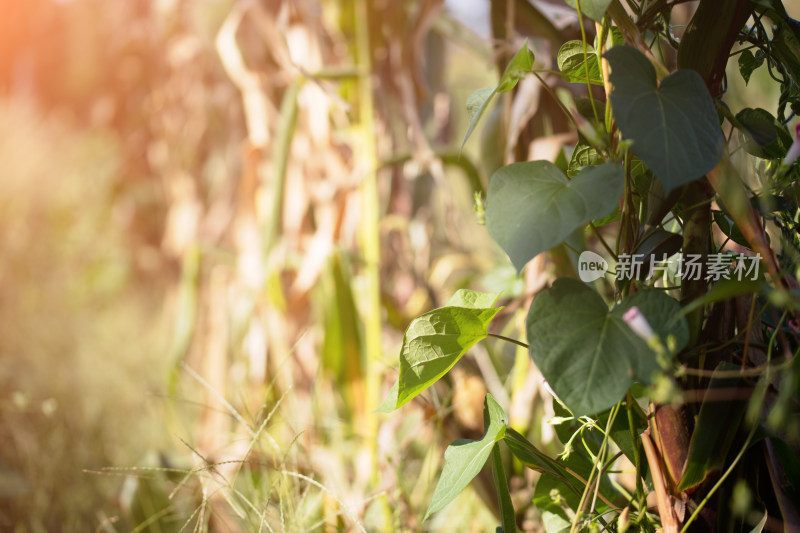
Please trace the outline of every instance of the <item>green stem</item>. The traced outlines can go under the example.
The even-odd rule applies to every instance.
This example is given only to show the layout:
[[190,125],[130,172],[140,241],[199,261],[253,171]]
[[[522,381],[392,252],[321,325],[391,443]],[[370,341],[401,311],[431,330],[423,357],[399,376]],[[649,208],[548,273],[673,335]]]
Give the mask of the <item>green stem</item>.
[[591,105],[596,124],[600,123],[594,99],[592,96],[592,88],[590,80],[590,75],[588,57],[588,52],[585,29],[581,9],[581,0],[576,0],[576,7],[581,34],[583,53],[585,76],[586,74],[586,82],[588,95]]
[[618,261],[618,256],[614,252],[614,251],[608,244],[602,236],[597,228],[593,223],[589,223],[590,227],[601,244],[611,256],[615,261]]
[[525,348],[529,350],[529,345],[521,341],[507,337],[502,335],[491,333],[487,333],[488,336],[500,339],[517,345]]
[[639,446],[640,440],[636,430],[636,426],[633,418],[634,414],[632,405],[634,400],[629,389],[626,398],[626,410],[631,438],[634,445],[634,460],[636,472],[636,493],[640,500],[646,498],[642,481],[642,471],[641,454]]
[[[599,471],[597,482],[597,490],[599,490],[599,485],[601,481],[600,476],[602,476],[602,466],[603,458],[606,452],[609,439],[610,429],[612,426],[622,402],[618,402],[614,407],[609,415],[609,418],[606,425],[606,429],[600,449],[584,488],[576,513],[571,525],[570,533],[576,533],[584,509],[588,502],[587,498],[592,489],[595,473]],[[595,498],[597,493],[595,490]]]

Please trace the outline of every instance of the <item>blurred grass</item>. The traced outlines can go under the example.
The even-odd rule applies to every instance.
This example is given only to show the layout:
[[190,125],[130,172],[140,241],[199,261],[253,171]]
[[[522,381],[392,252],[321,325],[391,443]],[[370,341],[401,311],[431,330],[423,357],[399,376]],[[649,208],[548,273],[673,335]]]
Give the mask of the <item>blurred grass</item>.
[[[379,488],[367,489],[364,478],[360,433],[343,414],[354,399],[343,403],[333,381],[319,381],[310,399],[313,410],[300,403],[290,390],[281,405],[263,402],[255,413],[244,411],[253,401],[240,395],[230,398],[250,430],[236,423],[228,438],[230,463],[209,465],[192,452],[192,436],[202,408],[202,387],[185,373],[176,399],[162,397],[171,362],[163,356],[170,339],[164,297],[172,277],[146,276],[136,270],[117,197],[120,140],[114,132],[76,127],[67,115],[42,114],[21,100],[0,103],[0,255],[0,358],[0,529],[12,531],[88,531],[101,525],[106,531],[125,531],[142,522],[146,531],[192,530],[196,523],[211,520],[219,530],[254,531],[265,524],[277,531],[346,530],[344,494],[350,505],[368,502],[359,512],[368,531],[402,531],[419,520],[435,483],[443,452],[430,428],[420,430],[421,410],[383,421],[382,459],[391,461],[379,475]],[[428,525],[430,531],[484,531],[493,521],[472,491],[466,491],[449,512],[443,512]],[[215,491],[225,495],[223,505],[212,504]],[[326,471],[327,484],[314,481],[320,471]],[[258,431],[258,438],[243,440],[248,431]],[[454,177],[456,190],[462,191],[461,177]]]
[[[480,420],[480,413],[461,413],[483,403],[482,388],[463,388],[463,406],[453,399],[455,387],[478,373],[471,358],[464,363],[471,372],[394,415],[377,417],[365,411],[363,375],[370,370],[387,388],[393,379],[403,330],[413,316],[443,302],[460,286],[477,287],[503,256],[474,219],[471,186],[460,168],[448,164],[441,176],[420,163],[399,107],[421,113],[439,95],[439,115],[419,119],[439,150],[453,153],[465,128],[464,100],[473,89],[497,81],[485,57],[476,69],[473,51],[448,45],[443,35],[415,52],[429,54],[431,80],[419,79],[422,65],[392,63],[386,49],[407,45],[403,31],[424,18],[423,2],[409,1],[372,16],[373,59],[380,86],[375,95],[380,122],[364,131],[375,133],[381,160],[403,162],[380,166],[374,207],[382,218],[372,230],[380,235],[381,308],[368,313],[384,325],[370,354],[363,349],[365,260],[357,243],[362,203],[355,186],[363,176],[352,126],[360,121],[350,78],[306,81],[298,95],[297,126],[285,148],[286,191],[275,199],[271,148],[250,142],[247,118],[274,137],[281,102],[296,73],[282,64],[281,47],[308,48],[296,61],[314,61],[314,46],[333,69],[351,64],[349,2],[324,2],[326,16],[317,20],[317,2],[294,2],[292,18],[250,11],[232,41],[256,80],[248,96],[265,99],[265,116],[251,115],[215,50],[215,34],[236,3],[109,3],[75,0],[60,8],[70,36],[92,52],[63,55],[68,67],[44,81],[65,81],[68,95],[46,85],[36,105],[20,95],[0,102],[0,429],[0,531],[359,531],[357,520],[368,531],[488,531],[495,520],[475,491],[467,490],[454,504],[423,525],[420,521],[438,477],[445,445],[466,433],[461,420]],[[505,380],[514,351],[489,345],[488,367],[497,366]],[[490,282],[497,291],[522,282],[501,268]],[[277,234],[274,250],[261,248],[266,219]],[[275,42],[262,23],[290,25]],[[475,139],[464,152],[477,160],[481,148]],[[504,331],[515,336],[521,323],[510,318]],[[399,80],[411,84],[418,94],[391,86]],[[283,217],[266,206],[282,206]]]
[[0,317],[0,466],[0,528],[9,531],[78,531],[96,521],[100,511],[113,512],[118,480],[86,474],[81,470],[113,464],[135,464],[146,451],[166,443],[158,405],[147,394],[157,388],[166,371],[156,349],[162,340],[157,319],[161,312],[160,287],[155,280],[134,279],[123,235],[113,209],[113,177],[118,161],[114,137],[106,133],[81,131],[56,117],[45,118],[20,102],[0,102]]

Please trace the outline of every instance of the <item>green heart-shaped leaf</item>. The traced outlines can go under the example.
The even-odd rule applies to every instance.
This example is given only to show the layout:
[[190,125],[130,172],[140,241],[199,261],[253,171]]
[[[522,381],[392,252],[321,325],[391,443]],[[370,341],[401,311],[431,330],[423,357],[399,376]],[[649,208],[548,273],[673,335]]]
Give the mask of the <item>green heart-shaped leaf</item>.
[[[580,5],[582,14],[598,22],[602,22],[603,17],[612,0],[581,0]],[[576,0],[566,0],[566,3],[573,8],[577,10],[577,4]]]
[[717,164],[721,157],[724,140],[715,106],[701,76],[693,70],[679,70],[664,78],[659,85],[654,67],[641,52],[629,46],[617,46],[604,53],[611,67],[610,80],[614,87],[610,97],[616,122],[624,137],[633,141],[632,151],[644,161],[662,183],[667,191],[700,178]]
[[545,161],[516,163],[502,168],[495,172],[491,179],[487,195],[486,222],[489,233],[507,253],[517,270],[521,270],[528,261],[537,255],[559,244],[574,231],[594,220],[606,216],[616,207],[623,189],[624,173],[621,167],[613,163],[585,168],[571,181],[552,163]]
[[765,58],[765,53],[759,49],[755,55],[749,50],[745,48],[739,56],[738,65],[740,73],[745,82],[746,86],[748,84],[752,72],[761,66],[764,62]]
[[645,291],[634,294],[610,311],[600,296],[585,284],[573,279],[558,279],[550,289],[542,292],[534,300],[528,314],[527,329],[531,357],[557,395],[576,415],[593,414],[610,407],[619,401],[634,381],[649,383],[653,372],[659,369],[654,351],[631,330],[623,319],[623,313],[634,306],[638,307],[662,342],[671,334],[679,350],[688,342],[688,329],[683,318],[677,318],[680,308],[677,301],[659,291]]
[[485,432],[481,440],[475,441],[460,439],[453,442],[447,449],[444,455],[444,466],[424,519],[426,519],[433,513],[442,509],[456,497],[482,469],[490,455],[496,442],[503,438],[507,426],[505,413],[502,408],[491,395],[487,394],[485,398],[484,418]]

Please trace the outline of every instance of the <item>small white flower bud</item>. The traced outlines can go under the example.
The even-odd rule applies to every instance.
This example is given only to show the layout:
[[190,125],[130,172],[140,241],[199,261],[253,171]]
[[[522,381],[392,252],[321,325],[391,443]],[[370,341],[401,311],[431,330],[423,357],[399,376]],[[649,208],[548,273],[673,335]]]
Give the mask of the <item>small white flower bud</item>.
[[784,159],[783,164],[785,166],[791,165],[800,155],[800,123],[798,123],[796,127],[796,134],[795,139],[789,149]]
[[656,340],[656,335],[645,317],[637,307],[633,306],[623,314],[623,319],[633,331],[635,333],[649,344]]

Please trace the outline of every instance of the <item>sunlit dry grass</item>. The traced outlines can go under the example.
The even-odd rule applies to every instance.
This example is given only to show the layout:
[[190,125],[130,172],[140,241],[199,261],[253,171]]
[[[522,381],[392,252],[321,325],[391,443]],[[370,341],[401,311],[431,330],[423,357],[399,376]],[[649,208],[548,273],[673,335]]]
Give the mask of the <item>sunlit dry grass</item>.
[[[493,270],[500,253],[475,221],[471,192],[487,179],[469,157],[480,150],[470,145],[461,161],[457,158],[464,88],[492,79],[486,48],[479,55],[483,71],[475,73],[470,49],[451,49],[444,24],[426,41],[441,14],[441,2],[408,2],[370,15],[374,42],[358,45],[352,10],[370,2],[293,2],[291,9],[246,2],[158,3],[140,11],[133,3],[97,4],[75,0],[64,5],[61,21],[92,45],[94,59],[62,73],[69,91],[43,91],[36,106],[18,94],[0,106],[0,380],[0,528],[39,531],[488,531],[495,522],[484,502],[471,489],[425,525],[421,521],[441,467],[443,450],[452,439],[481,431],[480,407],[486,390],[475,376],[486,369],[493,394],[510,399],[505,389],[521,391],[522,425],[528,425],[536,395],[526,358],[495,345],[468,358],[449,383],[390,417],[370,413],[392,382],[403,331],[412,317],[444,302],[458,287],[487,285],[517,297],[523,288],[513,272]],[[505,320],[506,334],[519,331],[522,322],[510,312]],[[370,82],[375,85],[372,106],[362,105]],[[374,153],[365,154],[364,135],[374,136]],[[372,76],[358,63],[371,53]],[[366,207],[381,218],[364,225]],[[363,186],[374,175],[376,191]],[[365,242],[378,237],[378,251]],[[381,286],[369,285],[377,272]]]

